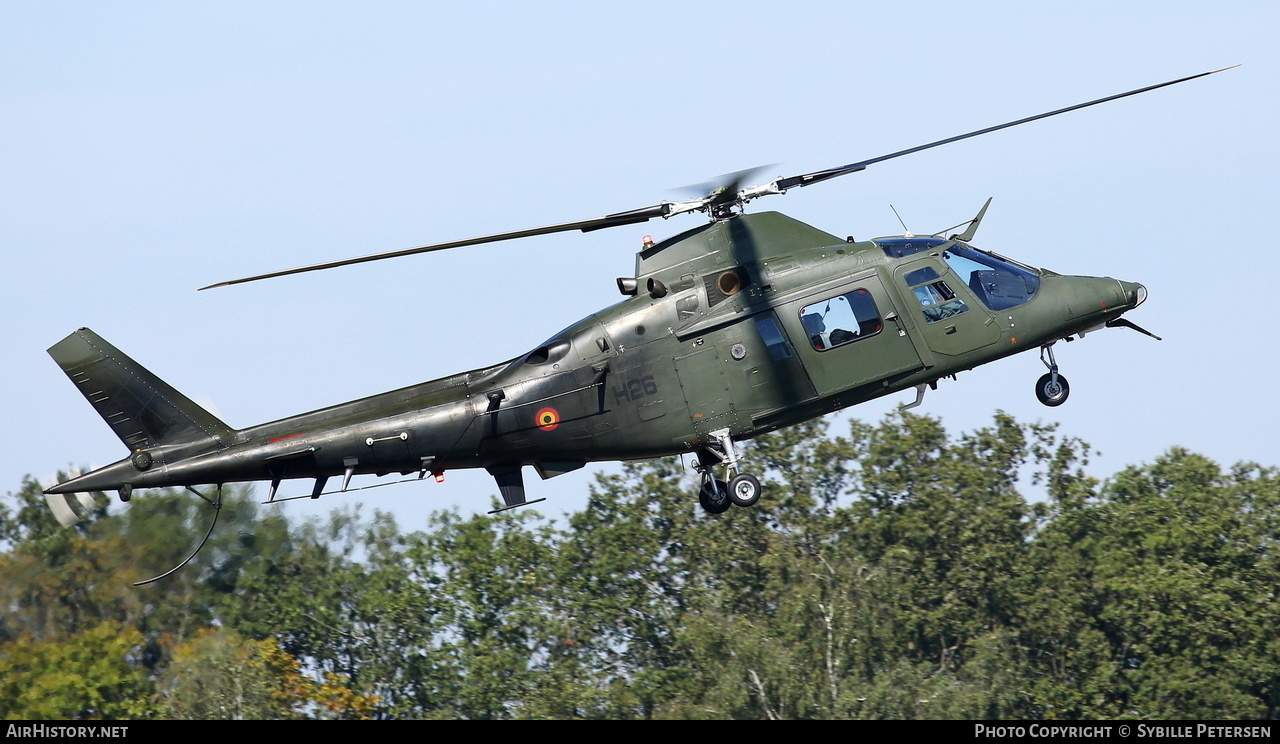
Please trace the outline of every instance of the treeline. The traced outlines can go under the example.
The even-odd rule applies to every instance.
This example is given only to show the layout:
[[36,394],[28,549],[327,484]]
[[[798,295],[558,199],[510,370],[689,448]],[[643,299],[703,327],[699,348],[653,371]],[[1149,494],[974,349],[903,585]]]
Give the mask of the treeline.
[[128,508],[101,509],[74,529],[61,529],[47,512],[39,484],[29,480],[0,507],[0,712],[18,719],[239,718],[644,718],[1255,719],[1280,715],[1280,473],[1247,463],[1225,470],[1204,457],[1178,449],[1100,482],[1085,475],[1087,444],[998,414],[990,427],[952,436],[933,418],[903,414],[833,437],[818,422],[763,437],[748,445],[752,470],[766,473],[765,496],[756,506],[709,517],[697,506],[696,483],[676,459],[629,466],[620,475],[599,477],[586,508],[557,524],[525,509],[492,517],[436,513],[425,530],[404,533],[386,513],[366,518],[348,505],[321,524],[259,513],[248,491],[233,491],[208,545],[185,570],[140,589],[129,585],[172,567],[204,536],[209,505],[184,492],[140,492]]

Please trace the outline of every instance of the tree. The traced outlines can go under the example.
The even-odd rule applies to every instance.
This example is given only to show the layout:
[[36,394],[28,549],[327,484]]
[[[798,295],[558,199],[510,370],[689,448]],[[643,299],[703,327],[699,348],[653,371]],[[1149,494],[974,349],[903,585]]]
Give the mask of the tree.
[[219,600],[221,616],[228,625],[255,640],[277,639],[283,651],[299,659],[309,676],[327,685],[341,685],[353,699],[375,700],[370,713],[378,717],[419,717],[440,708],[441,678],[449,678],[449,659],[438,650],[442,624],[436,577],[422,573],[410,554],[419,538],[401,535],[391,516],[376,512],[372,521],[363,521],[357,507],[334,511],[327,522],[310,521],[292,528],[284,520],[266,526],[274,535],[262,541],[268,548],[247,559],[235,585]]
[[1036,541],[1033,563],[1044,578],[1031,602],[1040,611],[1030,614],[1027,631],[1040,673],[1032,680],[1040,710],[1051,717],[1254,718],[1276,715],[1280,660],[1276,641],[1280,604],[1273,591],[1277,581],[1276,516],[1280,491],[1274,471],[1243,464],[1227,474],[1207,458],[1174,448],[1149,466],[1129,467],[1105,484],[1094,499],[1060,499]]
[[[203,534],[208,506],[180,492],[151,492],[120,511],[99,509],[73,531],[52,528],[34,481],[0,505],[0,596],[12,610],[0,619],[0,693],[10,717],[119,717],[512,718],[1255,718],[1280,716],[1280,473],[1247,462],[1228,469],[1180,448],[1100,481],[1086,474],[1089,445],[1046,426],[1021,424],[1002,414],[975,431],[952,435],[934,418],[897,413],[874,425],[853,423],[847,436],[831,436],[819,421],[759,437],[746,446],[751,469],[763,474],[767,496],[754,507],[709,516],[697,504],[697,477],[677,458],[630,465],[597,479],[586,508],[558,526],[530,510],[466,518],[440,511],[422,531],[406,534],[384,513],[365,520],[356,506],[301,524],[255,510],[245,494],[230,494],[217,534],[189,566],[160,585],[128,585],[180,561]],[[1022,494],[1028,476],[1047,498],[1032,504]]]
[[0,647],[0,717],[7,719],[51,720],[117,720],[146,716],[152,683],[136,662],[143,641],[141,633],[131,628],[120,628],[111,623],[104,623],[80,633],[55,639],[38,639],[28,636],[13,640]]
[[176,648],[158,682],[159,698],[156,713],[162,718],[196,720],[294,719],[308,717],[369,719],[377,702],[375,698],[353,694],[341,679],[330,676],[318,682],[302,674],[299,662],[281,649],[273,638],[254,642],[229,629],[207,628]]
[[855,422],[849,439],[824,439],[813,425],[755,439],[750,454],[769,465],[769,507],[756,507],[716,526],[702,548],[706,558],[689,564],[712,567],[679,635],[700,678],[688,688],[702,691],[670,708],[674,715],[693,717],[788,718],[1010,716],[1021,710],[1016,677],[1003,663],[1018,658],[1011,628],[1016,627],[1018,583],[1031,525],[1027,504],[1016,488],[1017,470],[1028,458],[1037,432],[998,415],[994,426],[952,441],[937,420],[902,414],[871,427]]

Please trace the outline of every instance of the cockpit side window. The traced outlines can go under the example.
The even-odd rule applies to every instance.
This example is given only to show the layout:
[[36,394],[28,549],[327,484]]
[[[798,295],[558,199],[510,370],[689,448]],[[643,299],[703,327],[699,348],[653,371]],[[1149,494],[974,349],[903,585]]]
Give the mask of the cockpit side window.
[[935,280],[940,279],[940,276],[933,266],[927,266],[908,272],[904,276],[904,281],[909,287]]
[[904,281],[912,290],[923,309],[922,313],[927,323],[931,323],[958,315],[970,310],[962,299],[958,298],[934,267],[926,266],[906,273],[903,277]]
[[804,306],[799,312],[801,323],[813,348],[819,351],[825,351],[878,334],[884,325],[870,293],[865,288],[855,290]]
[[991,310],[1004,310],[1030,301],[1038,291],[1041,279],[1034,271],[994,255],[982,252],[957,242],[943,253],[943,257],[961,280],[965,281],[976,297]]

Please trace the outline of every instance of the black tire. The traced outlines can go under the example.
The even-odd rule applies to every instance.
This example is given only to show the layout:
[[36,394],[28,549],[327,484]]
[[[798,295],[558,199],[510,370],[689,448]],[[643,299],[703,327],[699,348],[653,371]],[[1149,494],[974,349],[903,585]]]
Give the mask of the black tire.
[[703,484],[699,492],[699,503],[705,511],[711,514],[720,514],[727,510],[732,504],[727,485],[722,481],[708,478]]
[[751,474],[743,473],[731,479],[728,486],[729,498],[736,505],[742,507],[749,507],[753,505],[760,499],[762,490],[759,480]]
[[1060,405],[1066,401],[1069,395],[1070,389],[1068,382],[1065,377],[1059,374],[1055,383],[1052,373],[1046,373],[1036,382],[1036,395],[1040,402],[1046,406],[1055,407]]

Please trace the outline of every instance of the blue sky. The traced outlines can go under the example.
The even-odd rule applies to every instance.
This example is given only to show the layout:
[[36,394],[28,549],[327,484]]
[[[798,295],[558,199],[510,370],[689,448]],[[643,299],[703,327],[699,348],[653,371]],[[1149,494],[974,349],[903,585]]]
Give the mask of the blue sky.
[[[754,204],[753,210],[780,210],[827,231],[861,238],[901,233],[891,203],[914,232],[931,233],[967,219],[994,197],[975,244],[1060,273],[1104,275],[1145,283],[1152,297],[1132,318],[1166,340],[1113,329],[1057,349],[1073,397],[1057,410],[1038,405],[1031,386],[1044,370],[1034,352],[981,368],[930,392],[922,409],[958,432],[986,425],[997,408],[1025,421],[1051,421],[1102,451],[1092,468],[1102,475],[1181,445],[1219,460],[1279,463],[1275,419],[1280,396],[1271,380],[1277,340],[1269,275],[1280,156],[1274,130],[1280,95],[1280,5],[1271,2],[675,3],[0,2],[0,241],[7,266],[0,274],[0,348],[6,349],[0,488],[15,491],[25,473],[47,480],[61,467],[106,465],[126,454],[44,351],[74,329],[87,325],[233,426],[242,427],[512,358],[572,322],[619,299],[613,279],[630,273],[643,234],[665,237],[698,224],[700,215],[594,233],[547,236],[196,293],[196,288],[221,280],[314,262],[595,216],[680,197],[677,187],[765,163],[778,164],[761,181],[848,163],[1016,118],[1227,65],[1243,66],[1222,74],[873,166],[866,171]],[[321,499],[321,510],[359,499],[417,528],[433,507],[483,511],[496,491],[487,474],[458,472],[447,479]],[[531,495],[547,515],[580,508],[595,468],[544,482],[526,473]],[[873,422],[911,396],[904,394],[847,412]]]

